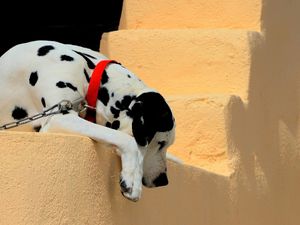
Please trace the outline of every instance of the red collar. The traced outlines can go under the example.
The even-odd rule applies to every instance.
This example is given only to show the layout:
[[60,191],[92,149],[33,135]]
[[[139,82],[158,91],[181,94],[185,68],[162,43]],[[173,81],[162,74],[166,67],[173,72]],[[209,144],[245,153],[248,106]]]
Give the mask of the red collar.
[[88,89],[85,99],[86,97],[87,104],[88,106],[86,115],[85,119],[91,122],[95,123],[96,121],[96,106],[98,94],[99,88],[100,90],[101,80],[102,76],[105,69],[110,63],[117,63],[116,61],[112,60],[101,60],[96,66],[91,76],[90,81],[88,88]]

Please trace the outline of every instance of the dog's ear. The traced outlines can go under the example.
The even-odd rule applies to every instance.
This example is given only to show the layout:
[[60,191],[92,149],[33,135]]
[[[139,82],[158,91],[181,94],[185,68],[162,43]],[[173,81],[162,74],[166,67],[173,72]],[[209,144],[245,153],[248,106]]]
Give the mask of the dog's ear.
[[144,93],[137,97],[137,101],[132,108],[132,112],[133,118],[132,128],[133,134],[138,144],[142,146],[145,146],[150,143],[154,136],[156,132],[163,132],[168,131],[172,129],[174,125],[173,116],[171,111],[168,105],[164,99],[159,93],[153,92]]
[[[149,138],[150,138],[148,134],[151,131],[149,130],[148,130],[146,125],[145,122],[143,102],[136,102],[132,108],[132,110],[131,112],[133,116],[132,128],[133,136],[134,136],[137,143],[141,146],[147,146],[147,145],[149,142]],[[153,135],[151,139],[153,138],[154,134]]]

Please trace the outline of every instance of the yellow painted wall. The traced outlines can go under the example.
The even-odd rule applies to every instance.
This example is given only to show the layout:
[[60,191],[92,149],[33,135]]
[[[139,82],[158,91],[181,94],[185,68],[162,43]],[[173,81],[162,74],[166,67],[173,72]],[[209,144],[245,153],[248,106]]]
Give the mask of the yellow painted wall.
[[105,147],[100,144],[96,144],[88,138],[72,135],[7,132],[0,132],[0,139],[0,175],[0,224],[11,225],[49,225],[59,224],[74,225],[114,225],[187,224],[206,224],[213,214],[218,214],[212,220],[214,224],[221,224],[225,221],[229,221],[230,216],[224,206],[229,203],[228,188],[228,177],[214,175],[202,170],[186,166],[176,165],[170,162],[168,166],[169,186],[153,189],[143,188],[142,199],[138,202],[132,202],[121,196],[119,184],[120,160],[114,153],[112,148]]
[[261,11],[261,0],[243,0],[242,2],[238,0],[186,0],[178,0],[174,1],[170,0],[129,0],[124,1],[120,25],[120,29],[158,29],[191,28],[220,28],[260,30],[261,20],[260,21]]

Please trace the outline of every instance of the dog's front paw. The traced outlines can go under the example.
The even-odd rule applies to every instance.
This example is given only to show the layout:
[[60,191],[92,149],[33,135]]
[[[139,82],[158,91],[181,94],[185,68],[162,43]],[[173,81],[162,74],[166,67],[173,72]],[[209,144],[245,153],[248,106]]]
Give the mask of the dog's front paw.
[[135,178],[133,177],[135,176],[126,176],[124,173],[120,178],[120,186],[122,195],[126,198],[130,200],[135,202],[139,200],[141,196],[142,188],[142,184],[141,179]]
[[134,139],[129,139],[132,141],[128,141],[125,150],[122,150],[123,154],[121,154],[122,165],[122,169],[120,178],[120,182],[121,192],[123,196],[132,201],[137,201],[140,199],[142,190],[143,163],[143,156],[139,150],[138,146]]

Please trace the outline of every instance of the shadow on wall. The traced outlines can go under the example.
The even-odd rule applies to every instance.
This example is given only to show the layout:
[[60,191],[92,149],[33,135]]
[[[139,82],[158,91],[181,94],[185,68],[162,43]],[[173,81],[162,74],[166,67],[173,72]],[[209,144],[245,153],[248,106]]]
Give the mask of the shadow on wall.
[[234,155],[238,156],[237,168],[232,187],[234,209],[238,209],[238,216],[234,224],[265,224],[279,225],[286,224],[300,224],[299,208],[300,204],[300,196],[298,192],[300,188],[300,165],[299,120],[300,110],[299,106],[300,100],[300,28],[299,24],[300,18],[300,0],[264,0],[262,9],[263,35],[249,36],[249,41],[252,45],[251,74],[249,86],[249,95],[247,107],[238,101],[232,102],[230,109],[231,117],[228,121],[228,126],[231,136],[229,144]]

